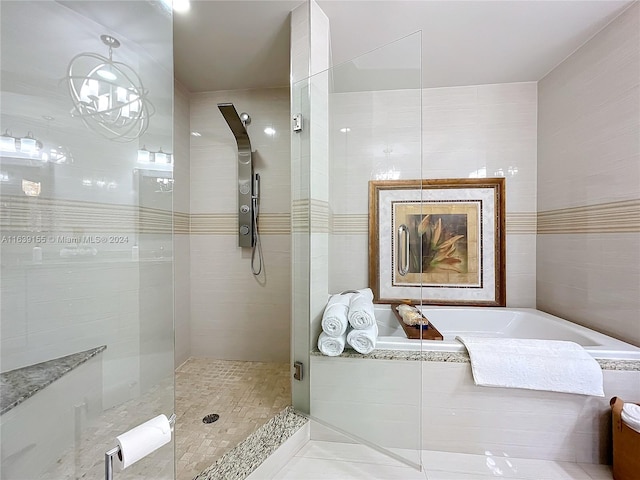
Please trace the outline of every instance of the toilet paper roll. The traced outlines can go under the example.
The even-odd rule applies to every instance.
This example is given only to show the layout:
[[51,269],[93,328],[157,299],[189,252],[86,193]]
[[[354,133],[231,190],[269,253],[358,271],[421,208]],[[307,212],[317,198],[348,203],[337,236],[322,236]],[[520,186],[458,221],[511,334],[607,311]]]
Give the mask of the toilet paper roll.
[[116,457],[116,464],[120,469],[124,469],[171,441],[171,427],[166,415],[160,415],[120,435],[116,438],[120,451]]

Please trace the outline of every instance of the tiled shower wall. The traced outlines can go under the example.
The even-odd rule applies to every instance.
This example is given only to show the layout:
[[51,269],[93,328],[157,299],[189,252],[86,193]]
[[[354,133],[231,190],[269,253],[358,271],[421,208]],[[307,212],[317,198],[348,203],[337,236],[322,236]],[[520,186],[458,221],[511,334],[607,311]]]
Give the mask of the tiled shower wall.
[[[190,129],[202,136],[191,136],[190,163],[190,244],[191,312],[190,339],[192,355],[234,360],[287,362],[290,356],[290,152],[289,87],[271,89],[223,91],[193,94],[190,103]],[[237,224],[237,146],[233,135],[218,109],[217,103],[233,102],[238,113],[247,112],[252,120],[247,130],[251,141],[255,171],[261,175],[260,228],[264,258],[264,272],[255,278],[251,271],[251,250],[238,247]],[[264,133],[267,127],[276,133]]]
[[[420,119],[416,106],[416,92],[412,90],[347,93],[334,94],[331,99],[332,177],[331,186],[330,293],[368,286],[367,183],[380,169],[395,168],[401,178],[435,178],[506,177],[506,191],[507,305],[514,307],[535,307],[536,189],[537,88],[535,82],[442,88],[430,88],[422,90],[422,165],[413,165],[411,173],[406,170],[411,165],[402,159],[410,157],[420,158],[420,141],[411,135]],[[340,128],[351,128],[348,132],[340,133]],[[393,138],[395,142],[385,142],[386,137]]]
[[539,82],[538,194],[537,295],[538,308],[558,315],[640,346],[640,328],[637,321],[640,307],[640,146],[640,6],[637,2]]

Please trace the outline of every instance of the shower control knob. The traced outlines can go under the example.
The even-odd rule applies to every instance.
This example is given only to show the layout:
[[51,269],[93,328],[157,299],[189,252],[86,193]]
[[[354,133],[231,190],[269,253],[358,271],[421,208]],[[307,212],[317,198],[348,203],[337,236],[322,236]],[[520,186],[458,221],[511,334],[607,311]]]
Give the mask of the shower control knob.
[[245,235],[249,234],[249,227],[246,225],[242,225],[240,228],[240,233],[241,235]]
[[240,212],[244,214],[249,213],[250,209],[248,205],[242,205],[240,208]]
[[251,189],[250,181],[249,183],[248,181],[240,184],[239,189],[240,193],[245,195],[249,193],[250,193]]

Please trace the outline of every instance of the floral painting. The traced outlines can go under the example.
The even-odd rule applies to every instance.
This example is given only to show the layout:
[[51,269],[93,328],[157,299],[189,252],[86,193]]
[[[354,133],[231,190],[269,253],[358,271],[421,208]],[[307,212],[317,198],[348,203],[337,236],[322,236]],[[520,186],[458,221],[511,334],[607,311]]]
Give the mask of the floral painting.
[[448,214],[438,215],[426,214],[422,216],[416,215],[410,216],[411,223],[416,225],[416,241],[409,244],[410,256],[413,260],[410,265],[410,272],[418,273],[423,272],[428,273],[447,272],[466,273],[468,268],[467,255],[467,216],[459,214]]
[[369,250],[370,258],[369,283],[377,303],[390,303],[406,301],[446,305],[504,306],[506,297],[505,278],[504,221],[504,178],[486,178],[482,179],[452,179],[371,181],[369,191]]
[[408,262],[406,273],[396,271],[393,280],[393,285],[454,285],[477,286],[481,281],[478,262],[480,258],[479,252],[481,235],[479,219],[481,206],[479,202],[461,200],[444,202],[430,201],[426,202],[398,201],[392,203],[392,223],[395,231],[403,224],[408,229],[408,240],[391,238],[395,252],[398,247],[398,242],[406,241],[408,248]]

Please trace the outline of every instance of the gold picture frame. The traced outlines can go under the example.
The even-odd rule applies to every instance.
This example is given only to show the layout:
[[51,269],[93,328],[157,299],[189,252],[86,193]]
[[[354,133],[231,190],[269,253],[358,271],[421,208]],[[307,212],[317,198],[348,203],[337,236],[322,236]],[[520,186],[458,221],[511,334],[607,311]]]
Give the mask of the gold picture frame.
[[506,306],[505,257],[505,178],[478,178],[474,179],[434,179],[369,181],[369,285],[373,292],[375,303],[392,303],[405,302],[441,305]]

